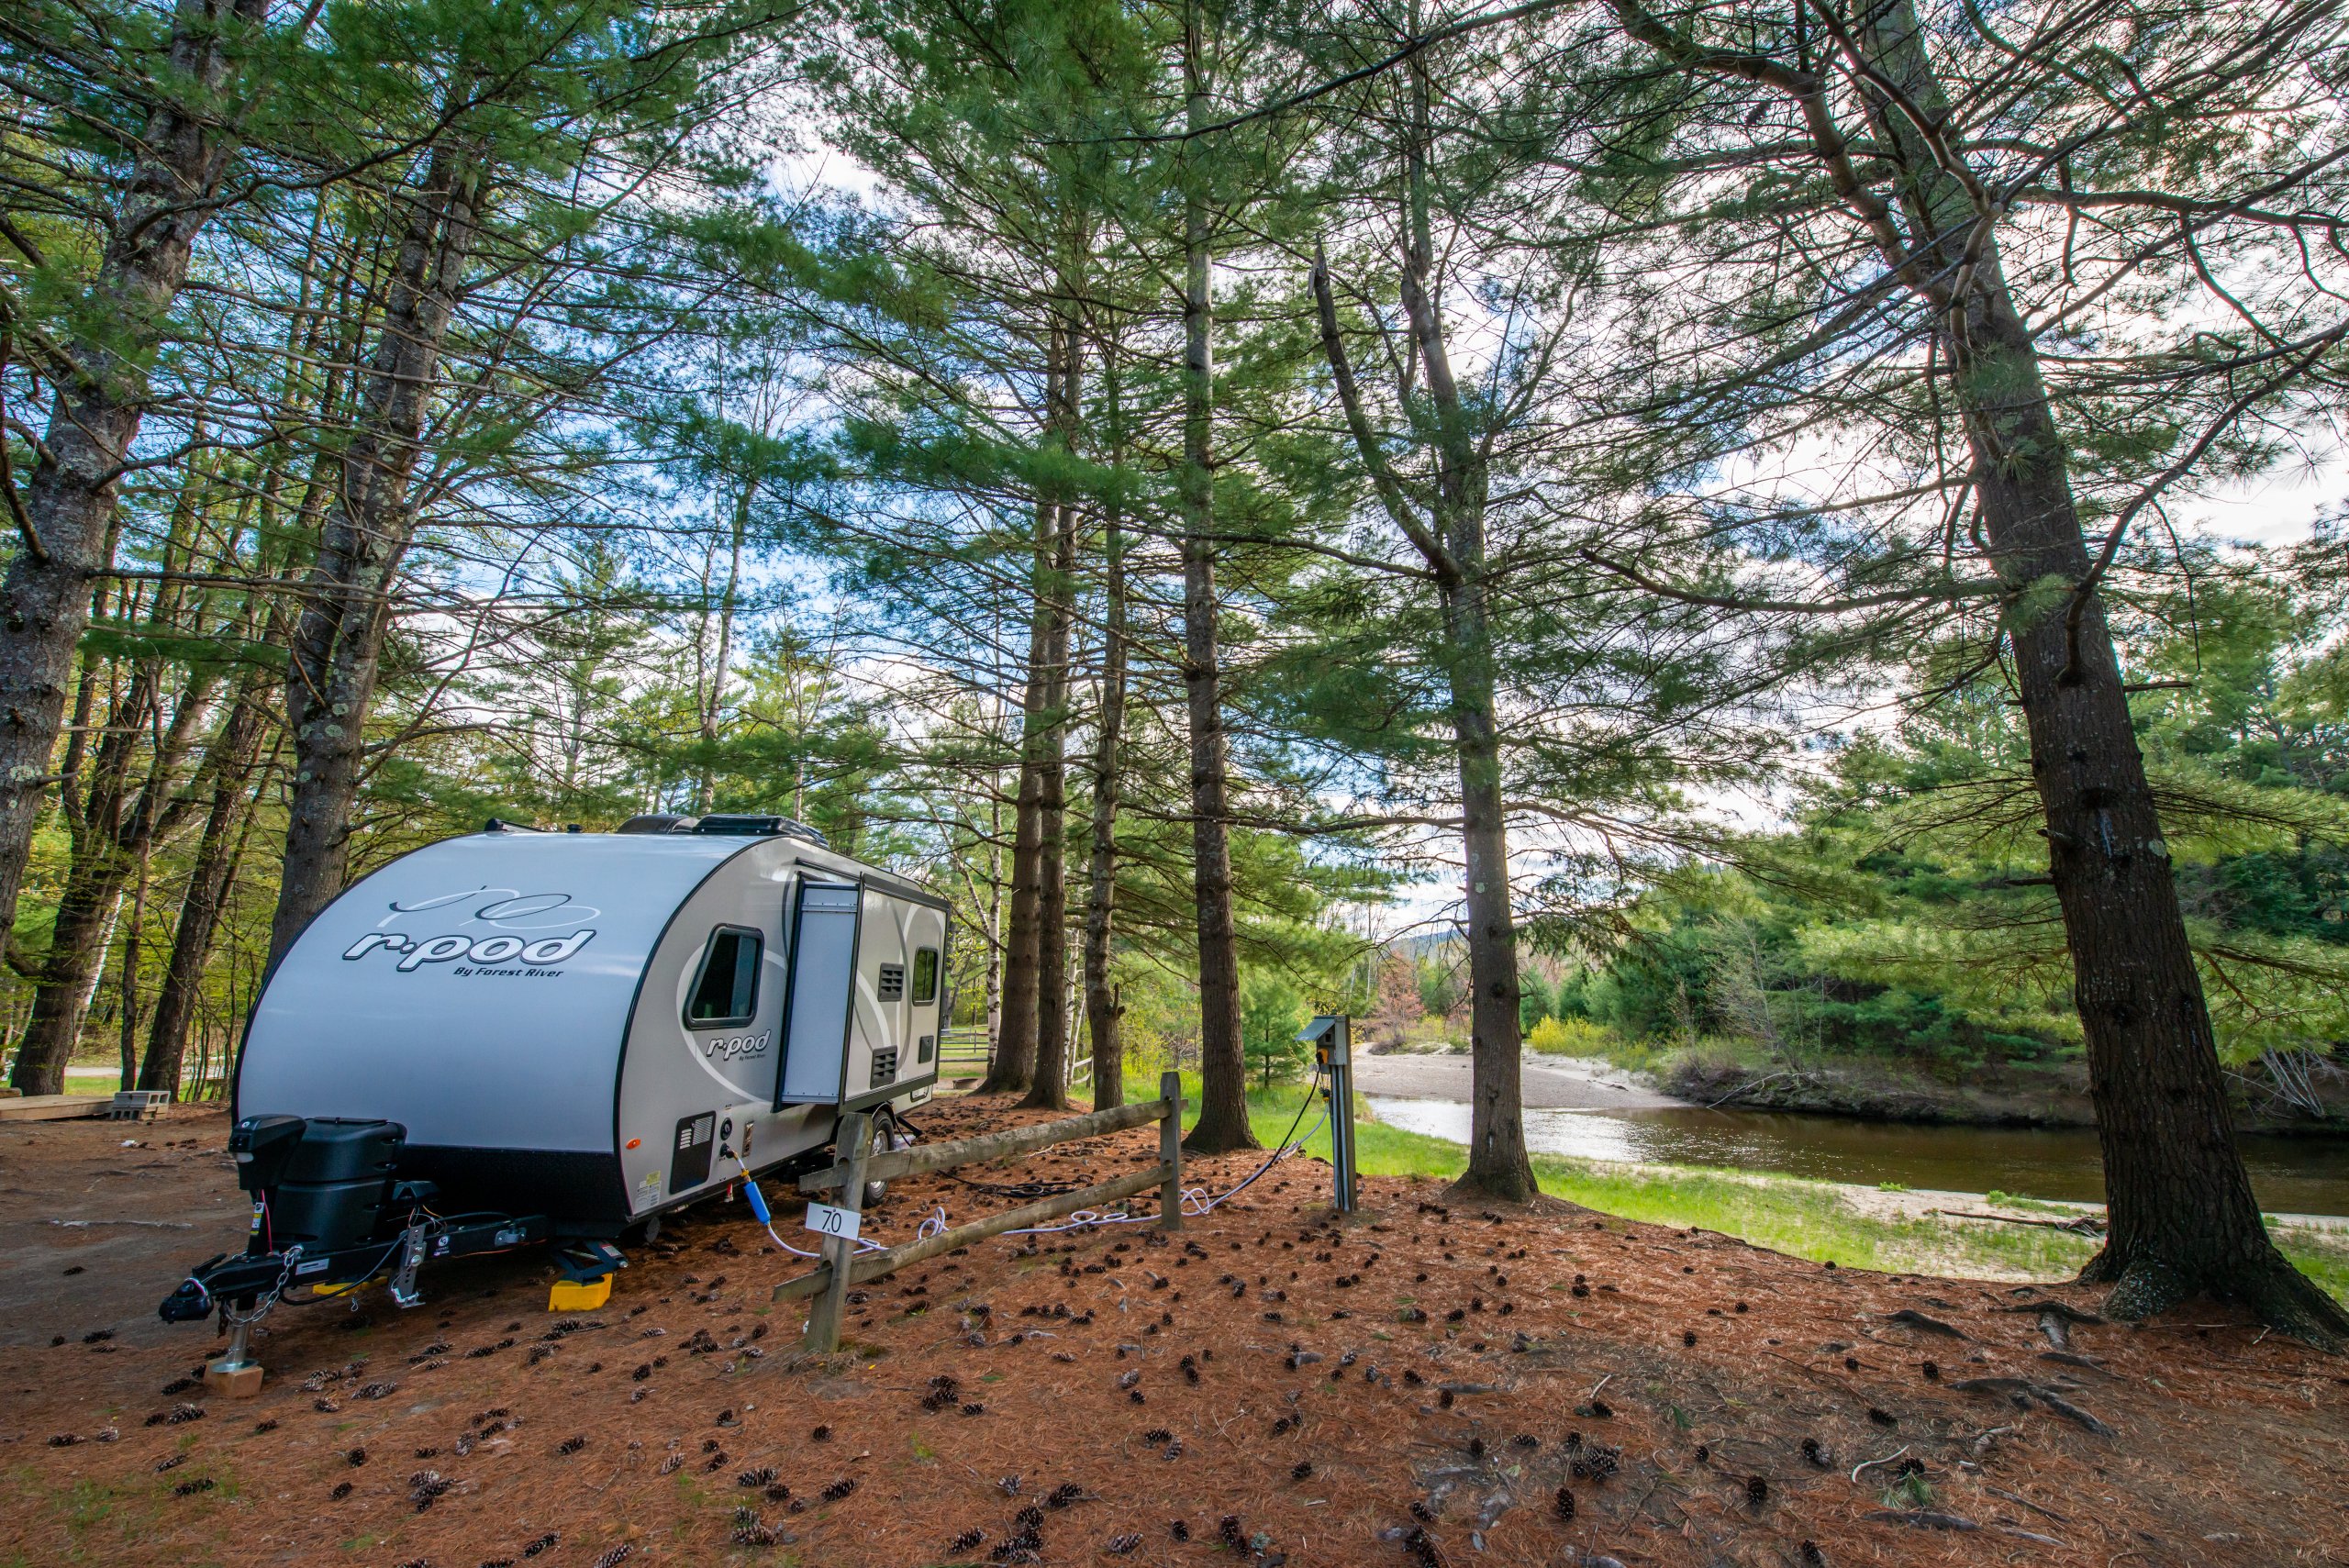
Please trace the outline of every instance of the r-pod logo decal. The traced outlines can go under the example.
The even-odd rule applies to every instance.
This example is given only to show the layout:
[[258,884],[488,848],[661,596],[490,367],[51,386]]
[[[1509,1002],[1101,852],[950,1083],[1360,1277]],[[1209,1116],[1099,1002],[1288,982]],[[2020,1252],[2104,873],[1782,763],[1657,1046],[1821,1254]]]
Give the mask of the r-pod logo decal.
[[[599,916],[598,908],[576,905],[562,894],[522,894],[514,889],[479,888],[405,904],[394,903],[379,929],[360,938],[341,956],[354,962],[375,951],[399,955],[395,972],[411,973],[425,964],[463,961],[470,965],[500,965],[516,962],[540,968],[563,962],[580,951],[597,933],[584,923]],[[429,914],[435,926],[486,927],[481,934],[448,933],[424,936],[395,929],[408,918]]]

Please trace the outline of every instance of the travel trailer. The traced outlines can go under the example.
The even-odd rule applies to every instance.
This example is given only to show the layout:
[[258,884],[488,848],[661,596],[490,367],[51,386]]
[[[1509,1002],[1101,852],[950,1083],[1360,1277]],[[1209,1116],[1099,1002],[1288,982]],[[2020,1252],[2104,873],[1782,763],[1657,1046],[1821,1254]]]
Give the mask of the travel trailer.
[[778,817],[637,817],[611,834],[532,831],[499,824],[408,853],[355,884],[312,921],[270,976],[250,1022],[234,1086],[232,1151],[255,1208],[249,1251],[196,1268],[161,1309],[180,1321],[305,1286],[325,1293],[388,1273],[396,1296],[416,1299],[415,1270],[430,1260],[552,1240],[577,1288],[568,1305],[598,1303],[620,1258],[612,1242],[656,1229],[662,1216],[748,1176],[828,1160],[836,1123],[848,1111],[874,1111],[886,1127],[933,1092],[947,1005],[948,906],[921,886],[830,851],[815,832]]

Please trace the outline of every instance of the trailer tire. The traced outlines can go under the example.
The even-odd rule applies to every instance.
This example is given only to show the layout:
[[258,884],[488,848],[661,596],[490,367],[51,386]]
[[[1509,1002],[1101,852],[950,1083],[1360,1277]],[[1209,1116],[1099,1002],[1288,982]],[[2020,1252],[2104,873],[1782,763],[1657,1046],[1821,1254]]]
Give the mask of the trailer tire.
[[[915,1140],[913,1133],[896,1116],[893,1110],[885,1108],[874,1120],[870,1151],[876,1154],[891,1152],[911,1147]],[[885,1181],[867,1181],[864,1191],[864,1207],[870,1208],[878,1206],[885,1196],[888,1184]]]

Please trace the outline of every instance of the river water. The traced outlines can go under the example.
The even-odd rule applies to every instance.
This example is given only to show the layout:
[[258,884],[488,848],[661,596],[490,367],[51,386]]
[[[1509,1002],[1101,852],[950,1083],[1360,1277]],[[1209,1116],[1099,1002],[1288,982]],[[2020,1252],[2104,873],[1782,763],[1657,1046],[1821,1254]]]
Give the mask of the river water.
[[[2101,1201],[2103,1195],[2097,1136],[2092,1129],[2043,1129],[1871,1122],[1840,1117],[1691,1107],[1611,1111],[1530,1108],[1523,1114],[1531,1150],[1588,1160],[1738,1168],[1870,1185],[1891,1182],[1910,1188],[2005,1193],[2048,1200]],[[2259,1200],[2268,1212],[2349,1215],[2349,1142],[2332,1139],[2248,1136],[2239,1140]],[[1380,1122],[1463,1143],[1469,1140],[1469,1106],[1456,1101],[1364,1095]]]

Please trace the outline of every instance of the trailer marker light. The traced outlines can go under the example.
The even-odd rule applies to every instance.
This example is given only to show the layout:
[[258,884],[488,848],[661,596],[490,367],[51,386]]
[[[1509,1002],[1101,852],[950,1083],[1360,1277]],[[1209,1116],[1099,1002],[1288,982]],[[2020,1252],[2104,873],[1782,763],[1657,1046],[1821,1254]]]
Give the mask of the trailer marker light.
[[625,1146],[628,1151],[634,1151],[640,1148],[641,1143],[640,1138],[631,1138],[627,1142]]

